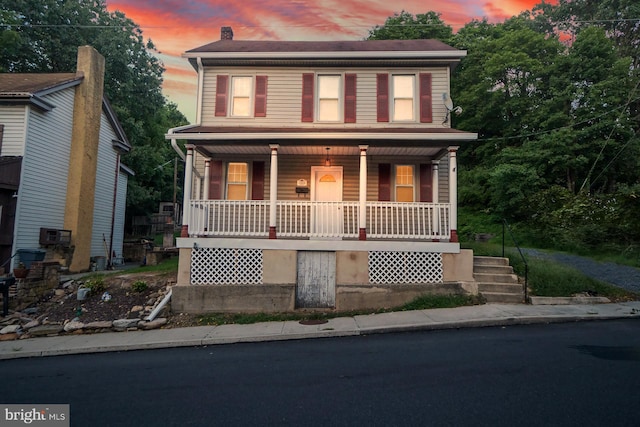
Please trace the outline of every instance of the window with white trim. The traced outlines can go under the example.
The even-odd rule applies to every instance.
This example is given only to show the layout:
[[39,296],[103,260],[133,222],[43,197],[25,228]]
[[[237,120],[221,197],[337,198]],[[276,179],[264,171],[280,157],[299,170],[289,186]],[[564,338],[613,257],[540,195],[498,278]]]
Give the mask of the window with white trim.
[[243,163],[231,162],[228,163],[226,184],[227,190],[227,200],[248,200],[248,163]]
[[317,75],[317,82],[318,88],[317,95],[318,115],[317,117],[318,121],[337,121],[341,120],[342,113],[341,108],[342,102],[341,75]]
[[393,99],[392,104],[392,117],[393,121],[415,121],[415,75],[392,75],[392,95]]
[[232,76],[231,81],[231,116],[240,117],[250,117],[252,114],[252,108],[253,82],[253,78],[249,76]]
[[415,193],[414,184],[415,181],[414,176],[414,165],[395,165],[395,201],[400,202],[413,202]]

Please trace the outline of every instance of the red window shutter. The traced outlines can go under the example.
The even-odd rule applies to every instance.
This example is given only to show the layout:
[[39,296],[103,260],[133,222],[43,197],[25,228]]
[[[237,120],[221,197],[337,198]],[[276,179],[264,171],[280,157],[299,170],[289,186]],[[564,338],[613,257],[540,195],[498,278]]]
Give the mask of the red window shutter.
[[264,192],[265,170],[265,161],[253,161],[252,172],[251,195],[252,200],[264,200]]
[[304,73],[303,76],[302,99],[302,122],[313,122],[314,108],[314,79],[315,77],[313,73]]
[[377,122],[389,122],[389,74],[377,74]]
[[3,137],[4,125],[2,124],[0,124],[0,153],[2,148]]
[[378,164],[378,201],[391,201],[391,164]]
[[433,183],[432,178],[432,164],[420,164],[420,202],[433,202],[433,194],[432,187]]
[[222,198],[223,191],[222,187],[223,173],[223,165],[221,161],[210,161],[210,176],[209,195],[209,199],[214,200],[218,200]]
[[227,111],[228,77],[227,75],[218,75],[217,78],[216,91],[215,114],[216,117],[221,116],[227,116]]
[[266,117],[267,86],[267,76],[256,76],[255,97],[255,102],[254,117]]
[[419,77],[420,85],[420,122],[427,123],[432,123],[432,75],[427,73],[421,73]]
[[345,85],[344,108],[344,123],[356,123],[356,74],[345,74]]

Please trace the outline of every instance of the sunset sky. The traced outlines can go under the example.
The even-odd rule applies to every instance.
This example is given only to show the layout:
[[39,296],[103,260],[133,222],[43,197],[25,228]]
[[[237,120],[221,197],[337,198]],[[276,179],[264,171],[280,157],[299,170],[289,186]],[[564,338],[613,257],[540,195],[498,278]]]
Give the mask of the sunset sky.
[[491,22],[498,22],[531,8],[541,0],[341,0],[135,0],[106,0],[109,11],[120,10],[142,28],[145,39],[151,39],[158,50],[156,54],[165,66],[163,93],[172,102],[176,103],[181,112],[186,115],[190,122],[195,121],[196,73],[181,54],[190,49],[218,40],[221,26],[232,26],[235,39],[252,40],[284,40],[295,41],[318,40],[360,40],[365,38],[372,27],[383,24],[387,17],[404,10],[414,15],[432,10],[441,14],[443,21],[452,26],[455,31],[474,18],[481,19],[485,17]]

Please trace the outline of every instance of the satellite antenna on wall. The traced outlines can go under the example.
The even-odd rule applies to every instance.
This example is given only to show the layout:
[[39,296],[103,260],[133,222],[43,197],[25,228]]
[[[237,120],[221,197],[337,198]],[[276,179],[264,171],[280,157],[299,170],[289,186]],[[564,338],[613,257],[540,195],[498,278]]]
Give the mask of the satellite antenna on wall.
[[443,102],[447,111],[444,119],[442,123],[443,125],[447,123],[449,119],[449,116],[451,112],[456,113],[454,114],[459,115],[463,112],[462,107],[458,106],[454,106],[453,101],[448,94],[449,93],[443,93],[442,98],[443,98]]

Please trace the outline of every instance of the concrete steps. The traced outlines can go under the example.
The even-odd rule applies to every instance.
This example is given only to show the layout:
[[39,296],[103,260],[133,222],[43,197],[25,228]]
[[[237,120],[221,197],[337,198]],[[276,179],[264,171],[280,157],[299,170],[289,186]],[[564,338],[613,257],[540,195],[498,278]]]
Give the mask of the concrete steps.
[[524,303],[524,295],[522,285],[518,283],[518,278],[509,264],[508,258],[496,257],[474,256],[474,277],[478,286],[478,292],[490,303]]

